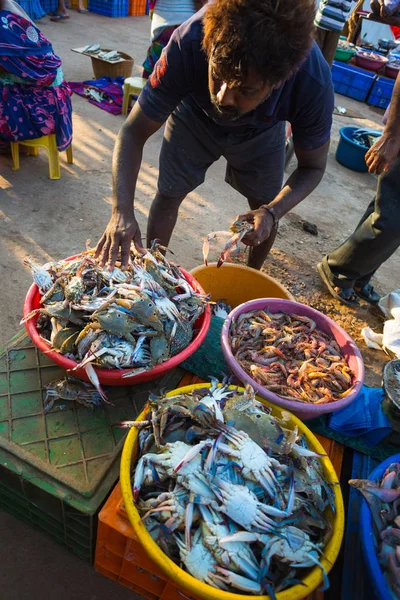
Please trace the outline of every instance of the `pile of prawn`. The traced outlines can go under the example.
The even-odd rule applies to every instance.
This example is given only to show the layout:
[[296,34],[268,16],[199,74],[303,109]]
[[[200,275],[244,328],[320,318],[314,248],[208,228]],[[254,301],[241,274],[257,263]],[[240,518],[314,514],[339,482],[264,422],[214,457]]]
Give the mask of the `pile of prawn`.
[[239,365],[251,376],[254,381],[283,398],[305,403],[324,404],[338,400],[346,396],[353,387],[354,376],[335,339],[330,335],[321,331],[313,320],[308,317],[285,313],[273,314],[264,309],[241,314],[232,324],[229,335],[232,352]]

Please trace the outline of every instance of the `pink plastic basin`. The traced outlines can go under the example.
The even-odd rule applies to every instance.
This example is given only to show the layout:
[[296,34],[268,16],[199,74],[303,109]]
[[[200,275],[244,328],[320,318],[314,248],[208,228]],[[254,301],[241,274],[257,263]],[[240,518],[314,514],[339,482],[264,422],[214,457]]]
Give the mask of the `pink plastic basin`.
[[[204,340],[209,329],[211,316],[210,306],[208,304],[205,310],[196,323],[194,329],[194,337],[192,341],[184,350],[165,362],[150,370],[128,378],[123,378],[122,375],[131,369],[104,369],[96,368],[97,375],[101,384],[108,386],[120,386],[133,385],[155,379],[162,376],[176,367],[194,353],[200,346]],[[51,359],[63,369],[68,370],[73,369],[77,363],[55,351],[49,350],[49,346],[40,336],[36,327],[38,315],[25,322],[25,327],[30,338],[40,351],[44,352]],[[23,312],[24,317],[33,310],[40,307],[40,292],[35,283],[28,290],[24,303]],[[180,267],[181,273],[195,291],[205,294],[204,290],[192,275]],[[74,370],[73,375],[85,381],[89,381],[84,369]],[[74,256],[67,260],[73,260]]]
[[[235,308],[228,316],[224,323],[221,334],[221,346],[226,361],[230,369],[240,381],[250,383],[258,394],[277,405],[292,412],[302,420],[307,420],[343,408],[352,402],[360,392],[364,379],[364,366],[361,354],[357,346],[346,332],[332,320],[318,311],[303,304],[288,300],[269,298],[263,298],[244,303]],[[240,314],[257,310],[264,310],[266,309],[273,313],[284,312],[309,317],[315,321],[318,328],[322,331],[332,335],[335,339],[354,374],[354,384],[352,389],[345,398],[326,404],[304,404],[298,401],[285,399],[267,389],[253,380],[239,365],[232,353],[229,341],[229,332],[231,324]]]
[[[385,64],[389,61],[386,57],[378,55],[373,53],[366,52],[362,54],[357,53],[355,59],[356,65],[364,69],[372,71],[377,72],[384,68]],[[376,57],[380,56],[380,58]]]
[[390,63],[386,65],[385,70],[385,76],[386,76],[392,79],[396,79],[400,71],[400,64],[397,66],[391,65]]

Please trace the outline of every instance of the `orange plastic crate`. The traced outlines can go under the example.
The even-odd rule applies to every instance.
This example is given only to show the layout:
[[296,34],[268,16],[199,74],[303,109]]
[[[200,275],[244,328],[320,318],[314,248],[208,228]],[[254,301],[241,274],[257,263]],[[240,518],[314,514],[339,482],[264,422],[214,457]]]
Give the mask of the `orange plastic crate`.
[[142,16],[146,15],[146,7],[147,3],[146,0],[130,0],[129,7],[129,15],[132,16]]

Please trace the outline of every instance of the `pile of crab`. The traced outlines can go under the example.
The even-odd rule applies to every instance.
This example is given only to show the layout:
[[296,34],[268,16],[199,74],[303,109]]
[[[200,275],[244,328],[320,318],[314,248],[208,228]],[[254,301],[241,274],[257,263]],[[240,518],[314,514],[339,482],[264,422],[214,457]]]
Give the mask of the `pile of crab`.
[[[195,323],[205,309],[208,298],[194,290],[177,266],[166,260],[162,252],[166,249],[154,243],[144,255],[136,253],[132,247],[128,269],[122,270],[116,266],[111,272],[96,261],[92,250],[85,251],[73,259],[53,262],[40,266],[28,259],[24,262],[31,268],[34,280],[41,293],[40,306],[24,317],[22,323],[38,314],[37,329],[50,348],[77,362],[77,368],[86,368],[89,372],[92,365],[113,369],[128,369],[122,376],[129,377],[149,370],[185,349],[192,341]],[[93,372],[88,375],[93,379]]]
[[328,580],[320,558],[332,532],[330,523],[325,513],[327,509],[335,510],[333,487],[325,478],[319,455],[309,449],[305,440],[296,428],[289,428],[290,414],[283,411],[278,418],[267,407],[256,400],[253,389],[249,386],[243,391],[212,379],[211,387],[197,388],[189,394],[181,393],[172,397],[150,397],[144,416],[145,421],[123,422],[121,426],[138,428],[140,453],[133,477],[133,494],[136,506],[150,535],[168,556],[200,581],[223,590],[253,594],[268,593],[272,599],[278,591],[300,582],[302,570],[317,566],[322,569],[325,587]]

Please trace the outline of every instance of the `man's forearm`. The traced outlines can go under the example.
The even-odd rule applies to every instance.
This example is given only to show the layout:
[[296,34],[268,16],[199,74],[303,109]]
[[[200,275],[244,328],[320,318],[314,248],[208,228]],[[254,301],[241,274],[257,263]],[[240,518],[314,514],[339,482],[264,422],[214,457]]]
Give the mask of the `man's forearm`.
[[138,137],[135,137],[135,131],[124,125],[118,135],[114,150],[112,164],[113,190],[113,210],[121,213],[128,214],[134,210],[134,199],[137,179],[142,159],[143,145]]
[[384,133],[393,136],[400,136],[400,73],[399,73],[396,80],[392,95],[387,122],[385,128]]
[[291,175],[279,194],[269,205],[275,212],[277,219],[281,218],[309,195],[319,184],[324,174],[325,168],[306,168],[298,167]]
[[137,180],[141,164],[144,145],[148,138],[156,132],[163,124],[151,120],[145,115],[140,106],[139,102],[136,102],[128,118],[122,127],[118,135],[114,149],[112,165],[113,187],[113,212],[122,213],[126,215],[132,215],[134,210],[134,199]]

